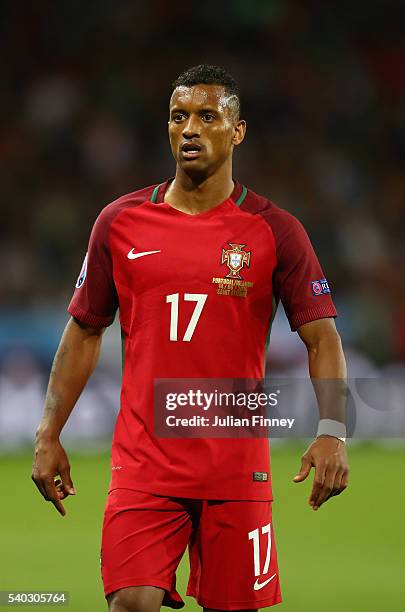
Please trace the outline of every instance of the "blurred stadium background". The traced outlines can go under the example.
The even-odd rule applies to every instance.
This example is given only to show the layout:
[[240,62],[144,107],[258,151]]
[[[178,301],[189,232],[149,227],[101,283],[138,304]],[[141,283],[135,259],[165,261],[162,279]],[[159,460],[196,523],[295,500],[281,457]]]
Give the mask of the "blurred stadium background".
[[[236,155],[235,177],[298,216],[306,227],[325,268],[340,316],[337,323],[344,342],[351,377],[405,377],[405,276],[403,272],[405,194],[405,29],[398,1],[340,2],[270,0],[194,1],[179,5],[157,0],[147,2],[99,0],[92,3],[44,1],[38,4],[4,2],[1,26],[3,91],[0,100],[0,171],[2,191],[0,235],[0,459],[2,483],[0,589],[63,588],[70,590],[72,611],[104,609],[98,572],[99,533],[108,474],[108,445],[118,406],[120,375],[120,337],[116,324],[106,333],[101,361],[64,434],[65,446],[75,453],[72,462],[80,496],[69,504],[70,516],[63,521],[41,501],[29,480],[33,435],[41,413],[47,375],[62,330],[67,320],[66,307],[82,263],[91,226],[102,206],[120,195],[174,174],[165,128],[171,82],[185,67],[204,62],[224,65],[241,83],[243,113],[248,122],[248,137]],[[352,488],[314,516],[305,505],[308,485],[295,489],[290,483],[304,445],[276,445],[273,454],[278,542],[286,610],[402,610],[405,604],[404,569],[403,491],[404,447],[385,443],[352,445]],[[268,363],[281,376],[306,375],[306,351],[279,311],[273,330]]]

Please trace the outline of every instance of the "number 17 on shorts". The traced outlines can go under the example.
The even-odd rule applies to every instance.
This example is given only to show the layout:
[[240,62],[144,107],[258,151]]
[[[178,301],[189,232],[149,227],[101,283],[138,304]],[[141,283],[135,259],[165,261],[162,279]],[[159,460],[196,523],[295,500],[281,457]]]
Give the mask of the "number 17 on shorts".
[[[268,523],[260,528],[256,528],[248,533],[249,540],[252,540],[253,546],[253,552],[254,574],[256,578],[253,587],[255,591],[260,590],[272,581],[277,576],[277,571],[269,575],[272,545],[272,535],[271,524]],[[263,555],[260,553],[265,549],[265,555],[264,562],[262,561]],[[261,547],[261,540],[263,541]]]

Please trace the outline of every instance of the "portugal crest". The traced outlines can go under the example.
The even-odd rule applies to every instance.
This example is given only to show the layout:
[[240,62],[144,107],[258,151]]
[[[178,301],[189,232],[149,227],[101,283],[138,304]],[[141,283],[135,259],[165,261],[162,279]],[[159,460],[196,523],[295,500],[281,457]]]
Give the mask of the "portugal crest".
[[229,243],[231,249],[222,249],[221,265],[225,263],[229,267],[229,272],[226,276],[226,278],[238,279],[242,279],[242,277],[239,273],[245,264],[248,267],[250,267],[250,260],[251,252],[242,251],[246,245]]

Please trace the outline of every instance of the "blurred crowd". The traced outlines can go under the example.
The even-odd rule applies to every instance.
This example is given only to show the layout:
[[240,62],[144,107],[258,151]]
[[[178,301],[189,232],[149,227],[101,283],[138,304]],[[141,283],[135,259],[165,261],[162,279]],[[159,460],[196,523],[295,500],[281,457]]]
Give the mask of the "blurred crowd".
[[235,177],[296,215],[304,222],[325,269],[341,317],[338,324],[346,345],[378,366],[405,360],[405,278],[402,259],[405,218],[405,39],[399,4],[385,0],[330,3],[321,1],[247,0],[170,3],[164,1],[102,0],[89,3],[46,0],[40,3],[5,3],[1,32],[3,93],[0,99],[0,171],[2,190],[0,237],[1,282],[0,287],[0,340],[10,336],[10,322],[21,312],[26,322],[31,313],[64,312],[80,268],[92,223],[103,206],[120,195],[174,175],[174,167],[167,141],[167,108],[172,82],[183,69],[198,63],[213,63],[225,66],[241,84],[243,115],[248,121],[248,137],[236,154]]

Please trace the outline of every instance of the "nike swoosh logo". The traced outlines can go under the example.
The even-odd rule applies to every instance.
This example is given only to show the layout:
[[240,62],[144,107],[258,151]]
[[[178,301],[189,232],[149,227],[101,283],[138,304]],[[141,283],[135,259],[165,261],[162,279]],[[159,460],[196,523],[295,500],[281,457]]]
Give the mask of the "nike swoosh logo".
[[254,584],[254,590],[259,590],[268,584],[276,575],[276,573],[275,573],[268,579],[261,583],[258,582],[258,580],[257,578]]
[[128,259],[132,260],[141,257],[161,252],[161,250],[156,250],[144,252],[134,253],[134,248],[132,248],[127,255]]

